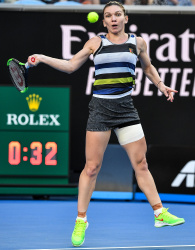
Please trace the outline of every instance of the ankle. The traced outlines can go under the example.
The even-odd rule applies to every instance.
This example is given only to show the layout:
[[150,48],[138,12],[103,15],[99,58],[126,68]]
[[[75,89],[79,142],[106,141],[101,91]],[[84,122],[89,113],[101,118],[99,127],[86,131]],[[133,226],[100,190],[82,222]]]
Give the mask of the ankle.
[[155,211],[159,209],[162,209],[163,207],[162,203],[160,203],[162,202],[158,203],[152,206],[153,210]]
[[81,218],[85,218],[86,216],[86,212],[79,212],[78,210],[78,214],[77,217]]

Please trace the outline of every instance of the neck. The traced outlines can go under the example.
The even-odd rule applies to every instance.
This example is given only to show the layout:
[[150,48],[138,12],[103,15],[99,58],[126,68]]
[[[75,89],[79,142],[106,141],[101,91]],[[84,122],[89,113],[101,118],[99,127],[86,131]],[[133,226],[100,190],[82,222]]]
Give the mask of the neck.
[[122,34],[118,34],[117,32],[117,34],[109,33],[106,35],[107,39],[114,43],[124,43],[126,42],[128,38],[128,34],[123,32]]

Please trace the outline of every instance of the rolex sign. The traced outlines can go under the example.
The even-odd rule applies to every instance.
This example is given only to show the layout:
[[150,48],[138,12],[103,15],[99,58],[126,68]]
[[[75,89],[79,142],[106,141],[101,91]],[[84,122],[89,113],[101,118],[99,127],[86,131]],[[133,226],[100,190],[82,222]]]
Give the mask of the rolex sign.
[[[69,93],[67,93],[67,88],[60,88],[60,92],[58,88],[31,87],[27,92],[22,94],[13,87],[3,87],[2,93],[10,93],[2,96],[0,100],[2,109],[0,116],[1,123],[0,124],[0,129],[13,130],[17,129],[18,130],[57,130],[64,131],[68,130],[69,124],[68,120],[69,114],[69,101],[67,101],[69,97]],[[64,98],[64,95],[67,96],[67,98]]]

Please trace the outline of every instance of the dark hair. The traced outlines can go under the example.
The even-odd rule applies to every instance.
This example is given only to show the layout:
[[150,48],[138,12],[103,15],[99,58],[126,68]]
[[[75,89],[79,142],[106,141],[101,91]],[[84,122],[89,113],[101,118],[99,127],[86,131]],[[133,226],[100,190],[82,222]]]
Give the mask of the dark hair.
[[109,2],[104,6],[103,10],[103,14],[104,16],[104,12],[107,7],[114,5],[118,6],[122,9],[125,16],[126,16],[126,12],[124,6],[119,2],[115,1],[111,1]]

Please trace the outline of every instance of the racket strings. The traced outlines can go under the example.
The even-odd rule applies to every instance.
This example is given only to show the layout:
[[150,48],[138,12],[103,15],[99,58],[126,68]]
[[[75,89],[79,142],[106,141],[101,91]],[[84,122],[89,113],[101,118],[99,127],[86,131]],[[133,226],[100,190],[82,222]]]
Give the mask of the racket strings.
[[12,61],[11,60],[9,67],[9,71],[12,78],[12,80],[16,87],[20,90],[24,90],[25,88],[25,82],[24,71],[22,67],[22,65],[18,65],[16,62]]

